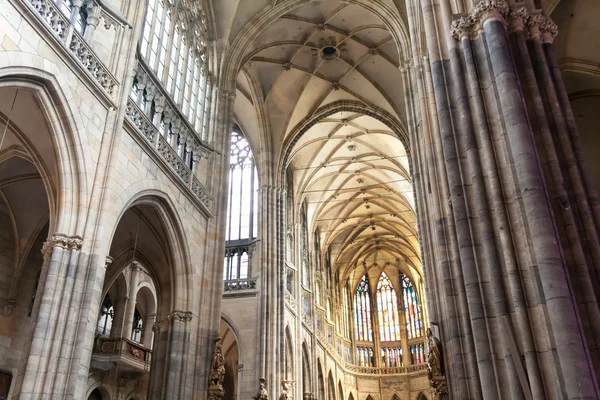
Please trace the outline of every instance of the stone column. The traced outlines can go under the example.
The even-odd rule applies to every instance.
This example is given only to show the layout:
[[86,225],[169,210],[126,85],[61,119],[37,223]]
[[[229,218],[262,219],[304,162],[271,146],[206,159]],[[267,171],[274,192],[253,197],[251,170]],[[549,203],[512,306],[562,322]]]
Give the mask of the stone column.
[[134,260],[130,268],[129,291],[125,308],[124,318],[123,323],[123,329],[120,336],[131,339],[132,330],[135,311],[137,292],[137,287],[139,283],[139,275],[142,271],[140,264]]
[[156,320],[156,314],[150,314],[146,316],[144,321],[142,341],[143,341],[143,346],[147,348],[152,349],[153,345],[153,337],[154,327]]
[[65,393],[65,386],[66,374],[58,369],[59,360],[66,357],[70,360],[78,354],[72,354],[74,339],[72,327],[66,325],[71,313],[79,311],[70,307],[72,298],[79,299],[81,293],[77,291],[76,279],[81,278],[76,272],[78,268],[80,253],[83,242],[80,237],[55,234],[45,242],[42,250],[45,259],[49,259],[47,268],[40,280],[40,308],[33,329],[33,336],[27,361],[20,395],[20,399],[42,399],[49,395],[61,395]]
[[[596,230],[595,194],[588,194],[584,168],[576,160],[578,137],[563,116],[569,115],[570,106],[559,96],[562,78],[548,67],[554,65],[551,41],[557,29],[539,10],[528,9],[519,3],[511,10],[505,0],[481,0],[466,14],[452,16],[453,2],[441,0],[434,6],[430,0],[420,0],[425,28],[431,69],[422,76],[423,111],[428,111],[425,140],[431,139],[431,147],[421,150],[418,171],[427,171],[431,187],[440,192],[430,195],[424,203],[435,212],[426,218],[423,231],[430,236],[423,251],[437,264],[426,275],[428,295],[435,297],[433,315],[446,351],[445,364],[452,398],[529,398],[597,398],[600,393],[594,363],[597,352],[594,338],[599,334],[600,311],[594,297],[597,284],[594,271],[598,254],[598,235],[588,235]],[[529,36],[523,33],[529,25]]]

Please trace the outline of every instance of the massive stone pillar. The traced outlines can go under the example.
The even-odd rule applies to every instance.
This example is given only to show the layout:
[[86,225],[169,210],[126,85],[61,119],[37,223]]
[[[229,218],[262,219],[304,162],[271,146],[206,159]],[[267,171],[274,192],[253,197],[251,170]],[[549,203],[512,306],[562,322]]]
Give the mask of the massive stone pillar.
[[81,238],[56,234],[49,238],[43,248],[45,260],[40,280],[39,300],[35,300],[39,307],[33,316],[34,320],[33,336],[20,391],[20,399],[33,399],[76,398],[81,397],[87,378],[87,370],[91,355],[93,335],[97,319],[104,273],[104,263],[99,263],[97,257],[89,257],[81,252],[83,242]]
[[600,362],[598,350],[600,311],[598,304],[598,200],[591,185],[552,44],[557,28],[541,10],[529,9],[522,3],[509,4],[504,0],[482,0],[470,10],[451,9],[455,4],[445,0],[420,0],[429,60],[420,77],[421,113],[424,145],[415,161],[427,188],[419,206],[432,212],[424,220],[423,241],[426,258],[428,296],[432,296],[431,323],[440,330],[452,399],[594,399],[600,396],[598,381]]

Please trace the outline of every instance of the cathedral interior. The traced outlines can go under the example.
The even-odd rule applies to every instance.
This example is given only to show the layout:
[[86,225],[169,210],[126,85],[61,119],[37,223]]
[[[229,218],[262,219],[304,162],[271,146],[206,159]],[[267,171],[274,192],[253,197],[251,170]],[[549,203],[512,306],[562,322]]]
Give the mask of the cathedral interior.
[[0,399],[23,400],[563,400],[600,400],[600,2],[595,0],[0,0]]

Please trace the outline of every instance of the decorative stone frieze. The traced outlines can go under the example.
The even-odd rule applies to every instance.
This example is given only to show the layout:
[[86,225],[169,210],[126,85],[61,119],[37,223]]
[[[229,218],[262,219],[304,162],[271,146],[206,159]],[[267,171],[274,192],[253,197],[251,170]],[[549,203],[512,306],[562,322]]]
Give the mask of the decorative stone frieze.
[[248,278],[246,279],[242,279],[228,280],[224,281],[224,292],[227,293],[243,291],[249,291],[257,289],[257,280],[254,278]]
[[83,239],[78,236],[73,236],[71,237],[60,234],[56,234],[51,237],[44,243],[41,251],[44,256],[50,255],[55,247],[59,247],[66,250],[80,251],[83,244]]

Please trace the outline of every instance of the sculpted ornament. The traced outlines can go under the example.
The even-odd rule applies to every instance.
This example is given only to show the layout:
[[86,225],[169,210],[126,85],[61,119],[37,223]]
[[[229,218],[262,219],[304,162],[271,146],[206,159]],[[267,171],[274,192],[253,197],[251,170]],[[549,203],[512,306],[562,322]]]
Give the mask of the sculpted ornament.
[[56,234],[49,238],[43,245],[42,250],[42,254],[45,256],[50,255],[54,247],[59,247],[66,250],[73,250],[78,251],[82,248],[83,240],[81,237],[77,236],[68,237],[60,234]]
[[484,22],[492,18],[504,21],[504,17],[508,14],[509,8],[506,0],[482,0],[475,5],[471,11],[452,22],[451,27],[451,33],[456,39],[460,39],[465,36],[476,36],[479,31],[482,30]]
[[282,393],[281,400],[294,400],[293,387],[294,389],[294,381],[290,380],[285,380],[281,382],[282,388]]
[[427,329],[427,362],[428,376],[431,386],[437,394],[447,394],[448,389],[445,375],[443,359],[443,354],[441,342],[433,334],[430,328]]
[[268,392],[266,388],[266,382],[265,378],[260,378],[259,383],[259,389],[257,393],[253,398],[255,400],[268,400],[269,398]]
[[215,339],[215,349],[211,365],[211,369],[209,379],[208,400],[219,400],[223,398],[224,394],[223,384],[225,372],[224,359],[222,352],[222,344],[218,342],[222,339],[219,337]]

